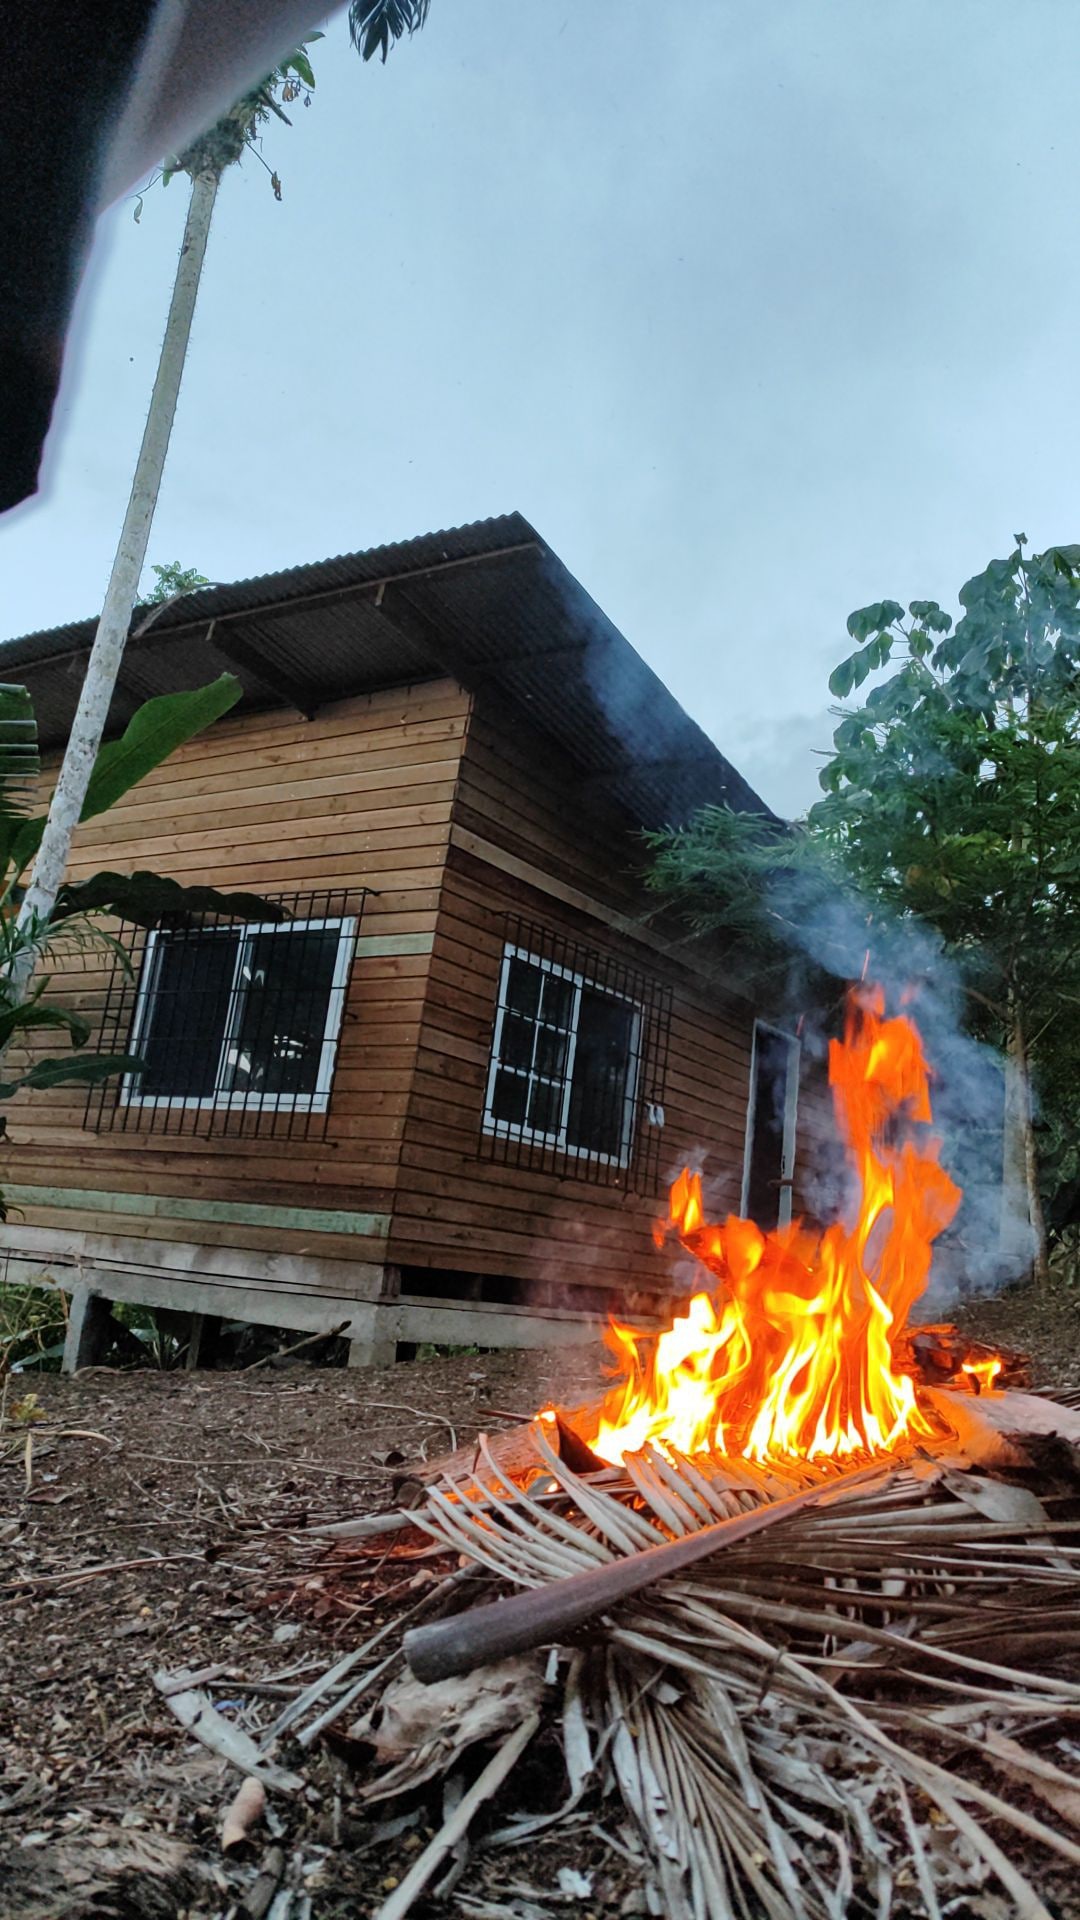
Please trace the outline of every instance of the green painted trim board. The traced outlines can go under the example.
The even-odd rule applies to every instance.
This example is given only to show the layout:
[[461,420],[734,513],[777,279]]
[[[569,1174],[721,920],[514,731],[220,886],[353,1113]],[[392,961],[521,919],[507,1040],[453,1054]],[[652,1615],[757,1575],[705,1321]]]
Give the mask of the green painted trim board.
[[366,1237],[383,1237],[389,1232],[390,1215],[315,1208],[294,1208],[265,1204],[249,1204],[187,1199],[178,1196],[6,1184],[3,1191],[9,1204],[133,1215],[182,1221],[224,1223]]

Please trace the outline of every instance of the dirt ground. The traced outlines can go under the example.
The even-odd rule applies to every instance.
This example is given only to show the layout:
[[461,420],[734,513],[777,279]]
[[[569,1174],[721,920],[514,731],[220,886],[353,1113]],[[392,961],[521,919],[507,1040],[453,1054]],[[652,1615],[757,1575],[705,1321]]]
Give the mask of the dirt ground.
[[[216,1706],[242,1727],[289,1674],[315,1674],[407,1605],[433,1571],[347,1559],[335,1565],[300,1530],[391,1504],[392,1474],[553,1400],[586,1398],[600,1379],[600,1347],[558,1353],[461,1355],[357,1373],[286,1363],[242,1374],[87,1371],[76,1378],[12,1378],[0,1449],[0,1904],[3,1920],[79,1920],[88,1915],[219,1917],[242,1910],[268,1846],[280,1845],[311,1906],[297,1892],[289,1916],[333,1920],[373,1913],[428,1836],[437,1810],[421,1805],[387,1829],[391,1809],[360,1805],[355,1770],[329,1749],[304,1763],[314,1784],[305,1801],[273,1800],[274,1825],[247,1861],[224,1860],[217,1835],[222,1812],[240,1777],[190,1741],[152,1685],[157,1669],[216,1669],[210,1688]],[[638,1879],[610,1828],[586,1823],[516,1851],[476,1856],[450,1898],[417,1905],[417,1916],[493,1914],[509,1898],[584,1917],[644,1912]],[[1080,1293],[1062,1290],[1041,1299],[1019,1292],[964,1310],[968,1330],[1032,1352],[1035,1384],[1080,1387]],[[556,1805],[564,1787],[537,1756],[534,1806]],[[22,1392],[35,1391],[44,1420],[12,1423]]]

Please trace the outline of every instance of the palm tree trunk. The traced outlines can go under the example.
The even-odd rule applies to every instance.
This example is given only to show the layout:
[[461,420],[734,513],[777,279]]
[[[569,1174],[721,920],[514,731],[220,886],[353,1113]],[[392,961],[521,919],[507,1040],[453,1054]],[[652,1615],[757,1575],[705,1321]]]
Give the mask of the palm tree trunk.
[[1017,1244],[1017,1220],[1021,1212],[1026,1215],[1030,1236],[1024,1255],[1037,1285],[1044,1285],[1048,1277],[1045,1218],[1041,1199],[1037,1150],[1034,1133],[1031,1093],[1024,1030],[1019,1008],[1012,1006],[1006,1056],[1003,1203],[1003,1240],[1007,1249]]
[[[30,882],[18,916],[18,927],[45,922],[51,913],[66,872],[71,847],[106,724],[141,577],[180,387],[211,220],[220,174],[208,170],[194,177],[166,329],[125,519],[74,720]],[[33,951],[26,948],[12,968],[11,989],[21,998],[33,966]]]

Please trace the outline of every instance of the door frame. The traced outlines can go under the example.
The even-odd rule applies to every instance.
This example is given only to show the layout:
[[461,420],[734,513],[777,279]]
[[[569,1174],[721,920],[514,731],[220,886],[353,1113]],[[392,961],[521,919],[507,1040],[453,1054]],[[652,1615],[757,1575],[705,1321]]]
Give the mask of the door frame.
[[740,1199],[740,1213],[745,1219],[749,1202],[750,1175],[756,1120],[758,1059],[759,1054],[758,1035],[765,1032],[786,1042],[788,1047],[777,1226],[790,1225],[793,1208],[793,1190],[801,1051],[801,1042],[796,1035],[765,1020],[755,1019],[753,1027],[742,1183]]

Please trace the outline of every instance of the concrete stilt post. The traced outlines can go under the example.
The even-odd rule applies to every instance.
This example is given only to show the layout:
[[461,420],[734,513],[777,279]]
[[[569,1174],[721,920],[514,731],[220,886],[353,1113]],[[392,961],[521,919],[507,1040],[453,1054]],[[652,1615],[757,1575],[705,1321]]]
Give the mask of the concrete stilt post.
[[398,1312],[395,1304],[365,1303],[354,1310],[350,1327],[347,1363],[349,1368],[390,1366],[395,1362],[398,1337]]
[[107,1348],[112,1302],[86,1285],[77,1285],[72,1291],[61,1371],[67,1374],[97,1363],[102,1359]]

